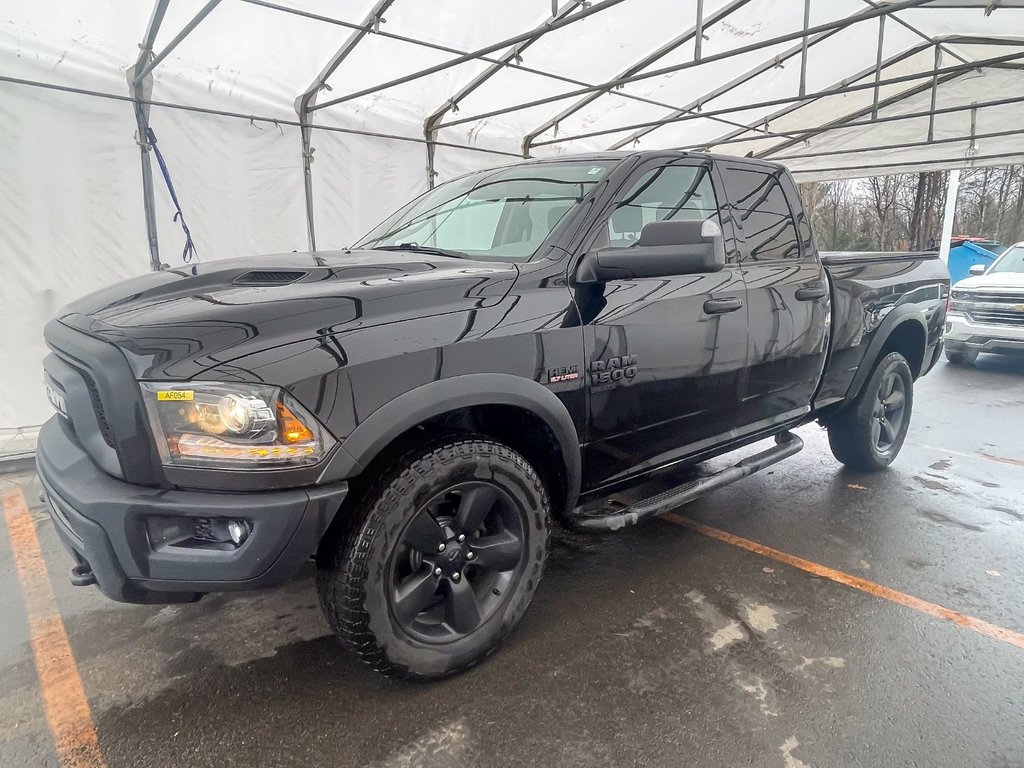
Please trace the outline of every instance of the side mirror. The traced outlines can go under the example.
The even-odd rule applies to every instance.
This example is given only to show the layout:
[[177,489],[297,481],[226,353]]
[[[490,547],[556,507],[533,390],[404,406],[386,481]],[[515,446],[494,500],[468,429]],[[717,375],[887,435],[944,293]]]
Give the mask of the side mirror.
[[647,278],[718,272],[724,268],[726,261],[723,235],[720,226],[713,220],[698,221],[670,221],[652,222],[643,227],[640,238],[631,248],[606,248],[586,254],[580,263],[576,278],[578,283],[596,283],[619,279]]
[[972,276],[978,276],[983,275],[986,271],[987,267],[983,264],[972,264],[969,269],[969,274]]

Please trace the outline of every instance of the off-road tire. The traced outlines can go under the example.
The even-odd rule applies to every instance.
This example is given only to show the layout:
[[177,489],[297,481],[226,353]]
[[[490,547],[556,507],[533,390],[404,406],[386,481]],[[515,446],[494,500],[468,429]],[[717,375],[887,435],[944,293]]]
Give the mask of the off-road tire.
[[[899,353],[893,352],[878,361],[872,373],[856,398],[828,421],[827,426],[830,447],[835,458],[848,467],[860,471],[879,471],[886,468],[895,459],[903,445],[911,419],[913,400],[913,377],[906,359]],[[893,441],[884,449],[879,446],[879,431],[875,431],[879,418],[880,389],[890,376],[898,376],[902,383],[904,400],[904,411]]]
[[[494,652],[523,616],[540,581],[547,552],[550,517],[550,498],[535,469],[519,454],[503,444],[478,436],[449,436],[408,451],[379,473],[375,481],[346,502],[340,528],[322,542],[317,557],[317,584],[323,614],[343,645],[378,672],[406,679],[431,680],[447,677],[469,669]],[[459,483],[484,480],[499,487],[521,506],[525,536],[517,581],[510,584],[495,613],[471,633],[447,644],[425,643],[404,630],[392,613],[387,595],[389,564],[401,542],[402,533],[427,500]]]

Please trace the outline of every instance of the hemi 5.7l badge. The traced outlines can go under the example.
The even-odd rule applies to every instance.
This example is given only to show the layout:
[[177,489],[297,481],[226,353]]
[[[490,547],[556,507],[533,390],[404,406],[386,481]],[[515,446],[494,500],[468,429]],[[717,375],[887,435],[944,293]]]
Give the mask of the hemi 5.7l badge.
[[548,369],[548,383],[556,383],[574,380],[579,378],[579,365]]

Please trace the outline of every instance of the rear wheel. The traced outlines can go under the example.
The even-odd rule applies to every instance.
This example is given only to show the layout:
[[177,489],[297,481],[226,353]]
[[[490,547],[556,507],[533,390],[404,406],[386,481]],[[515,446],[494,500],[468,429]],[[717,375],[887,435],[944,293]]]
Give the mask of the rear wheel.
[[850,468],[865,471],[877,471],[885,468],[895,459],[903,445],[910,422],[913,402],[913,378],[906,360],[901,354],[895,352],[887,355],[879,361],[865,385],[854,401],[830,420],[827,426],[830,446],[835,457]]
[[978,358],[979,352],[975,350],[952,351],[947,348],[945,355],[950,364],[961,366],[969,366],[974,364]]
[[391,675],[424,679],[440,678],[465,670],[489,655],[518,622],[529,604],[543,571],[549,525],[549,498],[535,470],[520,455],[504,445],[485,439],[451,439],[407,453],[382,474],[378,483],[358,500],[348,532],[322,544],[318,559],[318,586],[324,614],[341,641],[375,669]]

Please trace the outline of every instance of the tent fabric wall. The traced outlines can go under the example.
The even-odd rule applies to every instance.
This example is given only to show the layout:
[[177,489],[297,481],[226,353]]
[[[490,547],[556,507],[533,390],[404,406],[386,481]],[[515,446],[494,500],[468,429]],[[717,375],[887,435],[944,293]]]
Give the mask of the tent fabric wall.
[[139,195],[141,180],[138,151],[132,140],[134,118],[130,104],[0,85],[0,166],[3,176],[0,185],[0,337],[0,378],[4,394],[0,401],[0,433],[0,450],[7,442],[8,433],[15,428],[40,424],[52,413],[43,393],[41,363],[45,351],[40,330],[62,305],[80,295],[146,270],[146,236]]
[[[153,69],[149,120],[166,158],[201,260],[308,248],[302,136],[295,102],[345,44],[355,42],[316,94],[310,114],[312,206],[318,248],[343,248],[409,198],[464,172],[532,157],[614,148],[709,150],[779,159],[802,180],[1024,161],[1024,133],[1015,129],[1024,95],[1024,0],[901,0],[886,4],[862,0],[582,0],[233,0],[89,0],[8,0],[0,33],[0,310],[2,314],[0,448],[16,428],[40,424],[51,413],[40,386],[41,326],[68,299],[149,268],[136,120],[126,77],[156,7],[167,6],[152,49],[159,56],[195,18],[200,21]],[[161,262],[180,267],[183,236],[154,162],[155,203]]]
[[[427,189],[424,152],[421,144],[321,131],[313,134],[314,215],[318,248],[326,250],[337,249],[350,245],[394,210]],[[299,146],[297,138],[292,150],[298,152]],[[302,236],[305,243],[305,231],[303,223]]]

